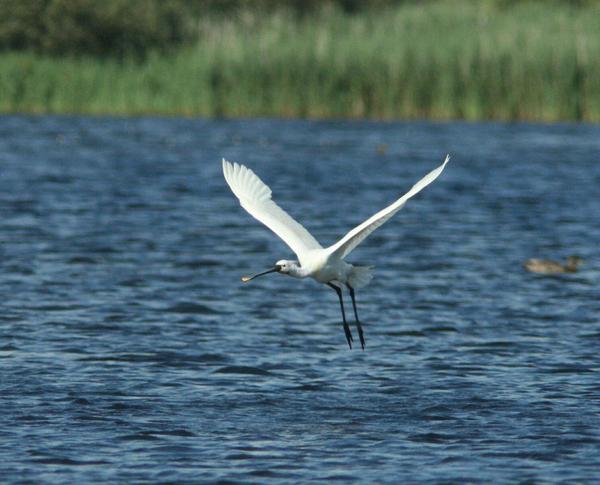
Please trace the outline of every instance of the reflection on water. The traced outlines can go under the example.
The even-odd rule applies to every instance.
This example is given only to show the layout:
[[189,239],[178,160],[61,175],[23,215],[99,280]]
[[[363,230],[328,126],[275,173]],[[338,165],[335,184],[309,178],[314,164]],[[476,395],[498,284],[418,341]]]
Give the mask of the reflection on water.
[[[3,117],[0,121],[0,339],[2,436],[0,470],[7,481],[114,483],[118,481],[305,481],[310,479],[390,482],[400,479],[431,481],[593,480],[600,464],[599,306],[597,257],[600,172],[600,127],[580,125],[531,125],[184,120],[47,117]],[[366,351],[346,349],[335,293],[314,283],[274,275],[243,286],[239,277],[290,256],[288,248],[242,210],[222,179],[220,157],[250,165],[273,189],[277,201],[327,245],[398,196],[450,152],[454,157],[442,177],[355,251],[349,260],[376,265],[375,280],[356,295],[367,335]],[[523,272],[522,262],[529,257],[560,259],[575,253],[586,260],[579,273],[547,277]]]

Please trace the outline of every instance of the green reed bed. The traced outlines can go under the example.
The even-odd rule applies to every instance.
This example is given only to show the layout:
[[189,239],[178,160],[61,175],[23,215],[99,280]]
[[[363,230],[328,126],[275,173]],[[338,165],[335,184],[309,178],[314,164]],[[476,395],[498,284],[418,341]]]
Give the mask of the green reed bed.
[[163,114],[217,116],[270,116],[324,118],[394,118],[568,120],[600,121],[600,7],[595,3],[573,8],[564,2],[517,2],[501,8],[497,2],[455,1],[410,3],[383,10],[373,10],[350,16],[333,8],[301,19],[286,11],[267,13],[242,12],[236,19],[214,19],[200,21],[198,43],[167,54],[152,54],[142,61],[88,58],[52,58],[29,53],[0,53],[0,112],[120,114]]

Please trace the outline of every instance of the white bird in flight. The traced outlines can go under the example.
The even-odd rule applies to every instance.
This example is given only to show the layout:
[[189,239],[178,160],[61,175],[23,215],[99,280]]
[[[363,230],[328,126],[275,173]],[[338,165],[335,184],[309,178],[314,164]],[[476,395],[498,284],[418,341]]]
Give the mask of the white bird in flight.
[[443,164],[429,173],[415,184],[406,194],[353,229],[335,244],[325,248],[301,225],[275,203],[271,197],[272,191],[252,170],[242,165],[222,160],[224,177],[243,208],[252,216],[264,224],[283,240],[297,256],[298,260],[278,260],[273,268],[250,277],[242,277],[243,283],[264,275],[276,272],[299,278],[311,277],[320,283],[326,284],[335,290],[339,298],[345,334],[349,347],[352,348],[353,337],[346,319],[342,293],[343,285],[348,288],[352,301],[356,325],[362,348],[364,351],[365,340],[361,324],[358,317],[355,298],[355,289],[365,286],[372,280],[372,266],[355,266],[344,261],[345,257],[368,236],[403,207],[407,201],[439,177],[450,158],[448,154]]

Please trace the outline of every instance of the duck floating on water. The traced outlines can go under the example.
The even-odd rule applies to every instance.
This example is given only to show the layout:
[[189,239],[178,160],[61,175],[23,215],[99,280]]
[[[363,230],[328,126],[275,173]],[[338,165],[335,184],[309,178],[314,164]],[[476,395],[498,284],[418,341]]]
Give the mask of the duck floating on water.
[[583,259],[577,256],[568,256],[566,266],[556,261],[539,259],[529,259],[524,264],[524,268],[528,271],[536,273],[545,274],[574,273],[578,271],[578,266],[583,263]]

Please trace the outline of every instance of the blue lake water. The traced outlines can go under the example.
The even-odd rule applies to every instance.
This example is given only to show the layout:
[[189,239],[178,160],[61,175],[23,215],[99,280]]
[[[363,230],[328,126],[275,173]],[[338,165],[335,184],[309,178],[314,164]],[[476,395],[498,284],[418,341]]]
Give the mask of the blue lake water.
[[[101,483],[304,482],[310,480],[394,482],[597,482],[600,478],[600,223],[600,125],[328,122],[257,120],[133,119],[5,116],[0,119],[0,470],[3,483]],[[271,187],[277,201],[327,245],[408,190],[413,183],[442,161],[447,152],[453,157],[444,174],[352,253],[348,261],[376,265],[375,280],[356,294],[367,341],[366,351],[346,347],[336,293],[313,282],[272,275],[243,286],[239,276],[270,267],[276,260],[293,256],[285,245],[242,210],[222,178],[220,157],[250,165]],[[547,277],[524,272],[522,262],[530,257],[561,259],[572,253],[586,259],[579,273]]]

